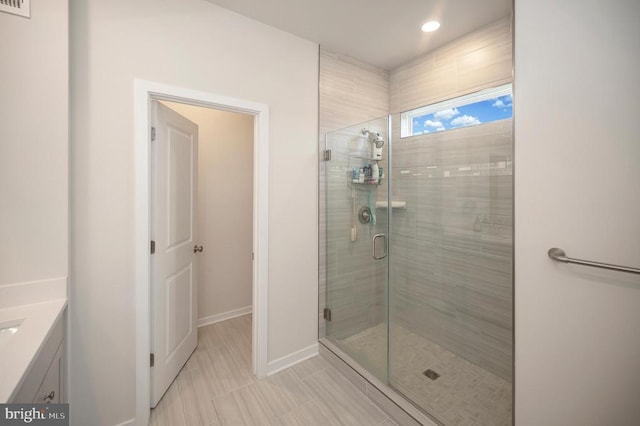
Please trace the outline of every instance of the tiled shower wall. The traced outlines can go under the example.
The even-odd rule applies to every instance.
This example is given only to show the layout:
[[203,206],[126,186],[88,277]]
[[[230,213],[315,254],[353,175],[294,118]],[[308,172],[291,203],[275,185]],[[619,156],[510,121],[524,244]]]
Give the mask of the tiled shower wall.
[[[393,210],[391,237],[391,321],[419,334],[507,379],[511,378],[512,293],[511,264],[512,207],[511,120],[439,133],[401,139],[399,133],[399,114],[394,114],[392,120],[394,199],[407,202],[407,210]],[[324,149],[324,136],[327,130],[339,129],[373,118],[404,111],[510,82],[512,78],[512,49],[510,19],[505,18],[447,44],[389,73],[325,52],[321,52],[320,69],[320,150]],[[358,295],[362,295],[362,284],[348,278],[338,288],[344,296],[344,311],[352,314],[334,316],[332,332],[345,335],[357,332],[372,322],[376,315],[357,307]],[[327,263],[326,253],[340,257],[340,243],[329,240],[335,247],[327,247],[326,185],[327,167],[331,162],[320,162],[320,309],[325,305]],[[343,214],[343,224],[331,223],[345,229],[347,238],[351,220],[348,205]],[[324,321],[320,312],[320,336],[324,337]],[[351,200],[342,192],[337,192],[345,205]],[[384,188],[377,190],[378,199],[384,199]],[[392,365],[394,348],[392,334],[390,352]],[[366,299],[376,305],[378,299]]]
[[389,111],[393,114],[453,98],[487,88],[509,83],[512,79],[512,42],[510,18],[504,18],[445,45],[390,72],[390,98]]
[[[426,338],[506,379],[511,380],[512,370],[512,210],[513,201],[512,174],[512,120],[508,120],[400,139],[400,112],[507,83],[512,81],[512,48],[510,19],[503,19],[448,44],[390,73],[390,110],[397,113],[392,116],[393,164],[392,193],[395,200],[407,201],[407,210],[393,210],[390,269],[390,324],[398,324]],[[391,335],[390,360],[392,371],[394,352],[403,350],[394,346]]]
[[[392,215],[390,273],[390,320],[392,325],[399,325],[506,379],[511,380],[512,326],[512,161],[512,119],[419,136],[394,142],[392,194],[394,199],[407,202],[407,210],[394,210]],[[393,373],[394,357],[402,349],[393,344],[395,337],[391,334],[390,361]]]
[[[320,139],[319,146],[320,151],[325,150],[325,136],[328,131],[340,129],[387,115],[389,106],[389,76],[388,72],[350,58],[328,52],[320,49],[319,93],[320,105],[319,130]],[[352,222],[351,209],[351,198],[336,198],[328,211],[327,198],[327,176],[333,176],[331,185],[346,185],[347,176],[346,171],[337,177],[335,171],[329,174],[326,167],[337,167],[340,154],[336,151],[333,162],[320,161],[319,206],[320,211],[319,236],[319,337],[325,337],[325,322],[322,316],[322,311],[326,304],[327,253],[337,254],[344,245],[343,238],[348,238]],[[332,307],[335,312],[332,331],[342,335],[348,330],[355,330],[359,327],[366,327],[369,321],[369,312],[357,307],[354,300],[355,295],[361,294],[354,287],[355,282],[347,280],[338,291],[345,297],[341,304]],[[331,218],[332,230],[332,237],[327,239],[327,215]],[[360,240],[351,248],[364,249],[364,241]],[[348,138],[355,135],[336,134],[337,138]],[[338,265],[334,260],[329,266],[330,270]],[[338,236],[340,240],[334,240],[333,236]],[[328,248],[327,241],[331,242]]]

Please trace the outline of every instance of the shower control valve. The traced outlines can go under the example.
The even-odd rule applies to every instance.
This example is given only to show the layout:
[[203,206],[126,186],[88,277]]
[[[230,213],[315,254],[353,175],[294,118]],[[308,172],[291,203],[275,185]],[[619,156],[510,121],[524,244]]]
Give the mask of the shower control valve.
[[370,223],[372,218],[371,210],[368,206],[364,206],[362,207],[361,207],[358,213],[358,220],[359,218],[360,223],[365,224]]

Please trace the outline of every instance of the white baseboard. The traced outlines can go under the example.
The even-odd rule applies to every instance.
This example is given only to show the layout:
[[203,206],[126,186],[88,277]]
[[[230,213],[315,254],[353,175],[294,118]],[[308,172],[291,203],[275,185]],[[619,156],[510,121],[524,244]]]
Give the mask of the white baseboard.
[[212,324],[230,319],[252,313],[252,305],[247,306],[230,311],[201,318],[199,318],[197,322],[197,326],[200,327]]
[[118,425],[115,426],[128,426],[135,425],[135,418],[133,418],[118,424]]
[[319,354],[319,344],[317,342],[309,346],[300,350],[268,363],[267,368],[267,375],[269,376],[315,356]]

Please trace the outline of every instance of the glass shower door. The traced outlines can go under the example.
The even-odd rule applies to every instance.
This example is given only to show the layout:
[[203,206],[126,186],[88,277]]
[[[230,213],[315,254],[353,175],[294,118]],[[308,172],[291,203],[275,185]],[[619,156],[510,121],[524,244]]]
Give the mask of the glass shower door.
[[324,172],[321,176],[321,202],[325,207],[321,210],[320,231],[326,233],[326,247],[322,248],[326,257],[321,264],[326,282],[324,309],[325,338],[386,383],[388,334],[387,325],[388,235],[388,187],[386,178],[388,159],[388,118],[385,117],[327,133],[326,138],[326,147],[331,153],[331,159],[323,162]]
[[512,420],[512,225],[513,198],[512,153],[512,119],[400,138],[400,114],[393,115],[391,199],[399,208],[394,208],[391,215],[389,310],[389,356],[388,383],[443,424],[510,425]]

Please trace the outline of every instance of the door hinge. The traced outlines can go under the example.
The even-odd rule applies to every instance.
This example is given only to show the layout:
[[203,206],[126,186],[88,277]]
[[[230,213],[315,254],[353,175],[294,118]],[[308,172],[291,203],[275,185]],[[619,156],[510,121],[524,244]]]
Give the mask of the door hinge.
[[153,254],[155,253],[155,241],[151,240],[150,243],[150,253]]
[[150,353],[150,366],[153,367],[154,367],[155,360],[154,359],[154,353]]
[[151,141],[155,141],[156,139],[156,129],[155,127],[151,127]]
[[323,313],[323,318],[328,321],[331,321],[331,310],[328,308],[324,308]]
[[331,150],[328,149],[323,151],[323,160],[326,161],[330,161],[331,159]]

